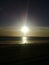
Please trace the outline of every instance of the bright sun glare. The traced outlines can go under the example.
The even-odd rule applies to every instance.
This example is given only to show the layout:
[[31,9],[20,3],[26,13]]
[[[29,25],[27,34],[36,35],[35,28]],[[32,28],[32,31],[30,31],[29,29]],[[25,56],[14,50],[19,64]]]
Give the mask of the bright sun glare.
[[22,34],[23,32],[22,42],[23,44],[27,43],[27,40],[26,33],[30,32],[29,31],[28,27],[24,25],[21,29]]
[[27,33],[28,31],[28,27],[27,26],[23,26],[21,30],[23,33]]

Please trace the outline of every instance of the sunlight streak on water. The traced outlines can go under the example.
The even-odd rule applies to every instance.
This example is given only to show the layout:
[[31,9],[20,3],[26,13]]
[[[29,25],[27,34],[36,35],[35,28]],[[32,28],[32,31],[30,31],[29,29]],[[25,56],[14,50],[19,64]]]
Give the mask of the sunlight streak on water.
[[27,43],[27,37],[23,37],[22,40],[23,45],[24,44]]

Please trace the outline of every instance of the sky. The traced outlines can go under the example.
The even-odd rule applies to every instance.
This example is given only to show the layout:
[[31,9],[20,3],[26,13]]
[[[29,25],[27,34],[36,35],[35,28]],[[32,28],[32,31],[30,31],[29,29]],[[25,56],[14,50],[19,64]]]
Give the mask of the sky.
[[26,22],[22,20],[28,19],[27,20],[26,24],[28,25],[29,23],[32,27],[34,25],[44,27],[42,26],[49,27],[49,0],[0,0],[0,27],[7,26],[12,26],[19,25],[20,23],[20,25]]

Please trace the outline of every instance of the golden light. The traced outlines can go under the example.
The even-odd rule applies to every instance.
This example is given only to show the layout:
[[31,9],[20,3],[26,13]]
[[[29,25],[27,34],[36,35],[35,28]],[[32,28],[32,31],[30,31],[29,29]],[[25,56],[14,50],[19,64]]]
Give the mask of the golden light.
[[22,38],[23,44],[27,43],[27,37],[24,37]]
[[23,33],[27,33],[29,31],[27,26],[23,26],[21,30]]

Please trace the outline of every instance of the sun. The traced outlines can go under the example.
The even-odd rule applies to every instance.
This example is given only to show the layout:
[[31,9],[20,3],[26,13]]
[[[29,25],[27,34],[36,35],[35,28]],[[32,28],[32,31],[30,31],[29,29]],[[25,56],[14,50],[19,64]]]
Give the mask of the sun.
[[27,33],[29,31],[27,26],[23,26],[21,30],[23,33]]

